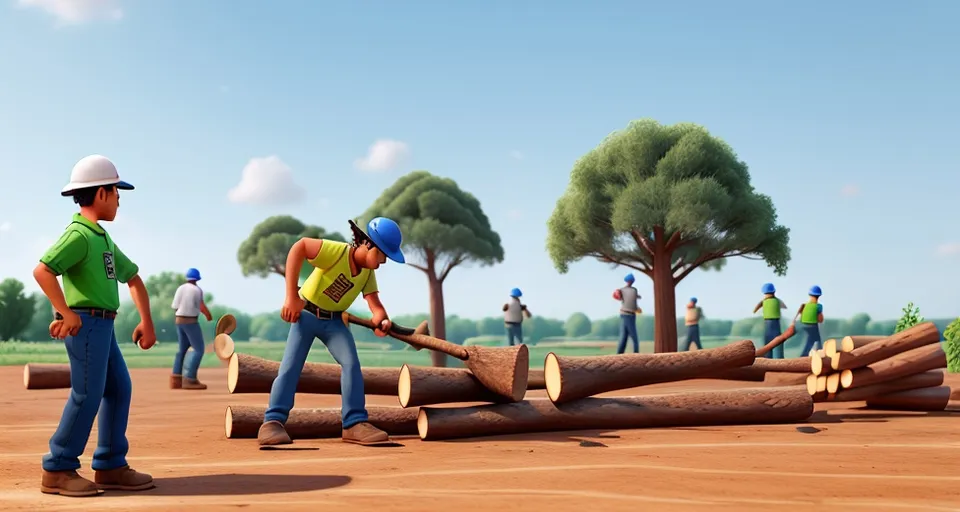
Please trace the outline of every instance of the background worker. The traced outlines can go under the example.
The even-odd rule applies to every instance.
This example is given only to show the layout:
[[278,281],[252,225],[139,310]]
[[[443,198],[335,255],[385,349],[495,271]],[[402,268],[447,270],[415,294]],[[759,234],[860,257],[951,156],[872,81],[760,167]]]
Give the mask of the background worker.
[[[201,279],[200,272],[195,268],[189,268],[185,274],[186,282],[177,288],[172,303],[172,308],[176,310],[175,317],[179,347],[174,359],[173,370],[170,381],[170,388],[175,389],[204,390],[208,387],[198,380],[198,369],[204,353],[204,340],[198,319],[200,314],[204,315],[207,321],[212,321],[212,316],[203,299],[203,291],[196,283]],[[193,349],[184,369],[184,359],[189,348]]]
[[809,289],[809,300],[800,307],[794,319],[794,323],[799,316],[801,328],[806,335],[806,342],[801,357],[807,357],[815,344],[818,349],[822,349],[822,342],[819,328],[819,324],[823,322],[823,306],[819,302],[819,298],[822,294],[822,290],[819,286],[815,285]]
[[691,297],[686,307],[685,322],[687,330],[687,337],[685,351],[689,351],[692,344],[696,344],[699,351],[703,349],[700,338],[699,323],[702,317],[702,309],[696,305],[698,301],[696,297]]
[[523,344],[522,323],[524,317],[529,318],[532,316],[526,305],[521,303],[520,300],[522,293],[519,288],[513,288],[510,293],[510,297],[507,302],[503,306],[505,328],[508,345],[513,347],[515,338],[517,344]]
[[625,352],[628,337],[632,339],[635,354],[639,352],[639,346],[636,323],[636,315],[643,312],[638,306],[638,301],[640,298],[638,291],[633,285],[635,279],[631,272],[624,277],[625,286],[614,291],[613,298],[621,302],[620,311],[621,322],[620,337],[617,353],[621,354]]
[[[753,314],[762,308],[763,312],[764,328],[764,344],[768,344],[774,339],[781,334],[781,311],[787,307],[784,302],[775,296],[776,290],[772,283],[765,283],[761,290],[765,297],[754,307]],[[780,344],[765,355],[767,358],[784,359],[784,345]]]

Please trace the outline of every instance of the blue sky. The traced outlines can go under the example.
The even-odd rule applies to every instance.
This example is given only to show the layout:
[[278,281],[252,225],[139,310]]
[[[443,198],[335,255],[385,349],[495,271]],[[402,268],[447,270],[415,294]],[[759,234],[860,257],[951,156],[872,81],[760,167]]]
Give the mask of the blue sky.
[[[695,272],[678,286],[678,306],[694,294],[710,318],[749,317],[763,282],[773,281],[792,309],[812,284],[821,285],[826,316],[867,312],[875,318],[894,318],[911,299],[928,318],[960,315],[960,238],[954,218],[960,127],[960,35],[955,28],[958,2],[809,2],[791,5],[759,1],[681,2],[461,1],[354,2],[218,0],[1,0],[0,25],[0,269],[37,289],[29,273],[48,244],[57,238],[76,206],[58,195],[77,159],[94,152],[109,156],[137,189],[122,196],[120,217],[108,229],[145,274],[199,267],[204,285],[221,302],[255,312],[278,309],[283,299],[282,279],[242,278],[235,251],[253,225],[269,215],[286,214],[339,231],[399,176],[417,168],[450,177],[479,198],[505,247],[505,262],[492,268],[460,268],[446,281],[447,312],[474,317],[496,315],[511,287],[520,287],[533,314],[563,318],[578,310],[596,318],[616,314],[618,304],[609,297],[626,271],[584,260],[560,276],[545,253],[545,224],[577,158],[633,119],[652,117],[664,123],[697,122],[729,142],[749,165],[756,189],[773,196],[782,223],[791,228],[793,257],[786,277],[776,277],[762,262],[734,259],[723,272]],[[378,274],[384,302],[392,314],[427,311],[426,278],[414,268],[387,265]],[[652,282],[638,275],[642,308],[652,312]],[[269,186],[239,185],[248,164],[259,181]],[[377,140],[388,140],[363,169],[357,169]]]

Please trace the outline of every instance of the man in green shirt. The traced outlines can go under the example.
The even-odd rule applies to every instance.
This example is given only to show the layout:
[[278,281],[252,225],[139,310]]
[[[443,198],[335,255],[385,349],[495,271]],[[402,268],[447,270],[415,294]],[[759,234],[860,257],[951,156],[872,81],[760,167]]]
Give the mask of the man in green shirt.
[[[772,283],[765,283],[762,287],[762,291],[764,298],[755,306],[754,313],[762,309],[764,322],[764,344],[768,344],[781,334],[781,310],[787,307],[784,302],[775,296],[776,290]],[[767,353],[767,358],[771,358],[784,359],[784,349],[782,343]]]
[[808,357],[815,344],[818,349],[822,349],[822,341],[819,328],[819,324],[823,322],[823,306],[819,302],[819,298],[822,294],[822,290],[819,286],[815,285],[809,289],[809,301],[800,307],[794,319],[795,322],[798,316],[800,320],[800,327],[806,335],[806,342],[801,357]]
[[[98,495],[102,489],[141,490],[154,487],[152,476],[132,470],[125,460],[129,446],[126,433],[131,397],[131,379],[114,333],[114,320],[120,305],[118,282],[126,283],[142,320],[134,330],[133,338],[144,351],[156,342],[147,291],[138,273],[138,267],[115,244],[99,221],[114,221],[119,204],[119,190],[132,190],[133,186],[121,180],[113,163],[99,154],[82,158],[74,167],[69,182],[60,195],[72,197],[80,208],[60,238],[41,258],[33,273],[36,280],[56,311],[55,320],[50,326],[51,337],[64,340],[71,370],[71,390],[58,427],[49,442],[50,452],[42,458],[41,492],[75,497]],[[90,464],[95,472],[94,482],[84,478],[76,472],[80,467],[79,457],[83,452],[98,413],[98,443]],[[62,276],[63,289],[57,279]]]

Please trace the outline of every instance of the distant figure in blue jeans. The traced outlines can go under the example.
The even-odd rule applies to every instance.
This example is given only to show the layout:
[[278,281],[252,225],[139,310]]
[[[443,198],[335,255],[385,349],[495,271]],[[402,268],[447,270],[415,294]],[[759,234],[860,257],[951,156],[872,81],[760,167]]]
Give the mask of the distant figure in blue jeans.
[[[762,301],[758,303],[753,311],[755,313],[762,308],[763,312],[764,326],[764,344],[768,344],[781,334],[781,311],[787,307],[784,302],[775,296],[776,291],[773,283],[765,283],[761,290],[764,295]],[[766,358],[784,359],[784,348],[782,343],[766,354]]]
[[[201,312],[208,321],[212,321],[212,316],[205,304],[202,289],[196,284],[201,278],[199,271],[195,268],[189,268],[185,275],[187,281],[176,290],[171,307],[176,310],[175,317],[179,346],[174,359],[173,369],[170,381],[170,388],[175,389],[203,390],[208,387],[197,379],[198,369],[202,359],[205,345],[198,319]],[[184,370],[184,359],[189,348],[193,348]]]
[[806,342],[801,357],[808,357],[815,344],[818,349],[822,349],[822,341],[819,328],[819,324],[823,322],[823,307],[819,302],[819,298],[822,294],[822,290],[819,286],[815,285],[809,289],[809,301],[800,307],[795,318],[800,317],[801,329],[806,335]]
[[511,290],[509,301],[503,307],[506,336],[508,345],[523,344],[522,322],[524,317],[528,318],[532,317],[526,306],[519,301],[522,293],[518,287]]
[[625,275],[624,281],[627,285],[614,291],[613,298],[621,302],[620,313],[621,321],[620,338],[617,353],[622,355],[626,349],[626,344],[628,337],[632,340],[635,354],[639,352],[639,347],[636,323],[636,315],[643,312],[638,306],[638,301],[640,298],[637,288],[633,287],[634,277],[632,273]]

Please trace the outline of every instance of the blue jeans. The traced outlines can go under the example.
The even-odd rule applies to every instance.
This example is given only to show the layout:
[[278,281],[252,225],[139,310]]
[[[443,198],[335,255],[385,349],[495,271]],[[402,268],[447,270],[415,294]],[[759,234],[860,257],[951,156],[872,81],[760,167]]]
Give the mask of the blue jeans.
[[513,347],[516,339],[516,344],[523,344],[522,323],[505,323],[506,336],[508,345]]
[[[777,319],[764,319],[764,344],[770,343],[775,338],[782,334],[781,327],[781,322],[779,318]],[[780,359],[784,359],[784,344],[780,344],[765,355],[767,358]]]
[[688,324],[687,329],[686,351],[690,350],[692,344],[696,344],[697,348],[702,350],[703,346],[702,348],[700,337],[699,324],[689,325]]
[[819,329],[819,324],[816,323],[812,324],[801,323],[800,325],[802,330],[806,335],[806,342],[801,357],[808,357],[815,344],[818,349],[822,349],[822,342]]
[[617,353],[620,354],[624,353],[626,348],[626,343],[629,336],[632,340],[635,354],[639,352],[639,348],[635,314],[621,314],[620,340],[618,346]]
[[[184,377],[196,379],[198,371],[204,352],[204,343],[202,331],[198,322],[191,324],[177,324],[177,331],[179,346],[177,354],[175,355],[172,374],[179,375],[182,373]],[[194,349],[186,363],[186,367],[185,372],[183,366],[185,357],[189,348]]]
[[94,419],[98,420],[98,443],[92,457],[92,469],[99,471],[115,469],[127,465],[126,457],[129,447],[126,435],[132,390],[130,375],[114,334],[114,320],[93,317],[85,313],[79,313],[82,324],[76,336],[68,336],[64,340],[71,370],[71,391],[63,411],[58,428],[49,441],[50,452],[43,457],[42,468],[48,471],[66,471],[80,468],[79,457],[83,452],[90,435]]
[[314,339],[319,338],[326,346],[331,355],[341,366],[342,425],[344,429],[368,420],[368,414],[365,406],[364,383],[354,338],[349,328],[345,326],[339,317],[330,320],[317,318],[314,314],[304,310],[296,323],[291,325],[278,375],[272,385],[269,400],[269,406],[265,413],[264,422],[273,421],[285,423],[294,404],[294,399],[298,381]]

